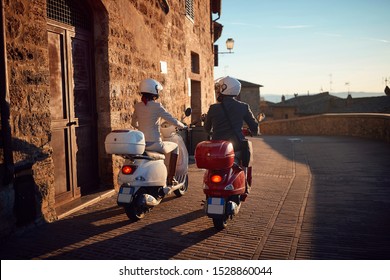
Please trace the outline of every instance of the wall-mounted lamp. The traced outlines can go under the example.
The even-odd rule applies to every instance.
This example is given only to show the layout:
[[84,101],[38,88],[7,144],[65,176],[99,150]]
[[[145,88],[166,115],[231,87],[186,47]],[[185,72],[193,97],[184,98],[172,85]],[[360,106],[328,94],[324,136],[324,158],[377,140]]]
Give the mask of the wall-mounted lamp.
[[232,38],[228,38],[226,41],[226,47],[228,50],[228,52],[218,52],[218,54],[228,54],[233,53],[232,50],[234,46],[234,40]]

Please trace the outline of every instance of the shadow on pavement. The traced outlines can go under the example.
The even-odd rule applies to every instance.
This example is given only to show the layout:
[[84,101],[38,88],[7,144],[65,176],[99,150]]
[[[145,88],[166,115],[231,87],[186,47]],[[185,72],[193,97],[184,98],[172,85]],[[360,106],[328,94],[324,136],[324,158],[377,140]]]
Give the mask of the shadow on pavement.
[[[390,177],[388,172],[390,168],[390,147],[388,143],[378,141],[352,137],[268,136],[264,136],[260,138],[264,143],[263,147],[266,152],[267,146],[278,153],[281,158],[286,158],[287,162],[280,161],[280,165],[290,165],[290,171],[289,176],[298,178],[301,174],[294,174],[292,168],[303,164],[308,169],[310,180],[306,202],[302,197],[302,203],[306,203],[303,220],[301,226],[296,258],[323,259],[390,259]],[[271,157],[265,156],[263,160],[264,167],[268,165],[267,161],[275,159],[275,155]],[[289,195],[299,194],[291,188]],[[276,162],[269,162],[269,165],[274,166]],[[269,169],[270,173],[275,172]],[[261,149],[257,152],[261,154]]]
[[174,228],[183,224],[188,223],[204,216],[204,211],[200,209],[183,215],[162,221],[156,222],[149,220],[150,224],[140,226],[140,223],[131,223],[127,218],[120,207],[110,207],[99,211],[76,216],[41,226],[19,237],[13,237],[1,246],[0,258],[5,259],[23,260],[32,259],[58,259],[62,260],[73,259],[137,259],[141,260],[150,259],[169,259],[186,248],[191,246],[216,233],[214,228],[184,234]]

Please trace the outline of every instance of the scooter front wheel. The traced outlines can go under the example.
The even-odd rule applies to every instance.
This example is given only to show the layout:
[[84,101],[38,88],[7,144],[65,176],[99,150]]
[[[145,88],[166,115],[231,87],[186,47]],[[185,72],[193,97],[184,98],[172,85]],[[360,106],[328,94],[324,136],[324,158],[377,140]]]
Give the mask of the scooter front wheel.
[[228,221],[228,217],[226,216],[222,217],[214,218],[213,219],[214,228],[218,230],[222,230],[226,228],[227,226]]

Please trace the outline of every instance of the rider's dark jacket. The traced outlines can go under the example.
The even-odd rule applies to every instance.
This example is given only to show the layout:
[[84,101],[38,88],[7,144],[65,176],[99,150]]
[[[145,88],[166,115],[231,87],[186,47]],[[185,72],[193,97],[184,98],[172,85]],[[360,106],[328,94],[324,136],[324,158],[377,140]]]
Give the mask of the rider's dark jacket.
[[[247,124],[253,135],[258,135],[259,131],[258,123],[253,114],[248,104],[237,100],[233,97],[225,96],[222,101],[230,118],[231,126],[222,107],[221,103],[218,103],[211,105],[207,114],[204,126],[207,133],[212,133],[212,140],[227,140],[232,142],[235,150],[237,151],[240,149],[236,134],[240,136],[241,139],[245,138],[242,132],[243,122]],[[234,132],[232,129],[233,126]]]

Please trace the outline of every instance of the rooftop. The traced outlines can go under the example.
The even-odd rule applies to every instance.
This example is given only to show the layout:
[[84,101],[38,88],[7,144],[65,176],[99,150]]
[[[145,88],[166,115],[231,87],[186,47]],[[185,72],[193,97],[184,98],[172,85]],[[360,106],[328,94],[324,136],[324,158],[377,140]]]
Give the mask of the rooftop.
[[304,115],[308,115],[328,113],[363,113],[367,112],[376,113],[390,113],[390,96],[384,96],[356,98],[349,97],[345,99],[329,94],[329,92],[322,92],[322,93],[311,95],[298,95],[294,97],[275,104],[274,107],[296,107],[299,114]]
[[263,85],[258,84],[249,82],[247,81],[242,80],[238,79],[238,80],[241,84],[242,87],[263,87]]

